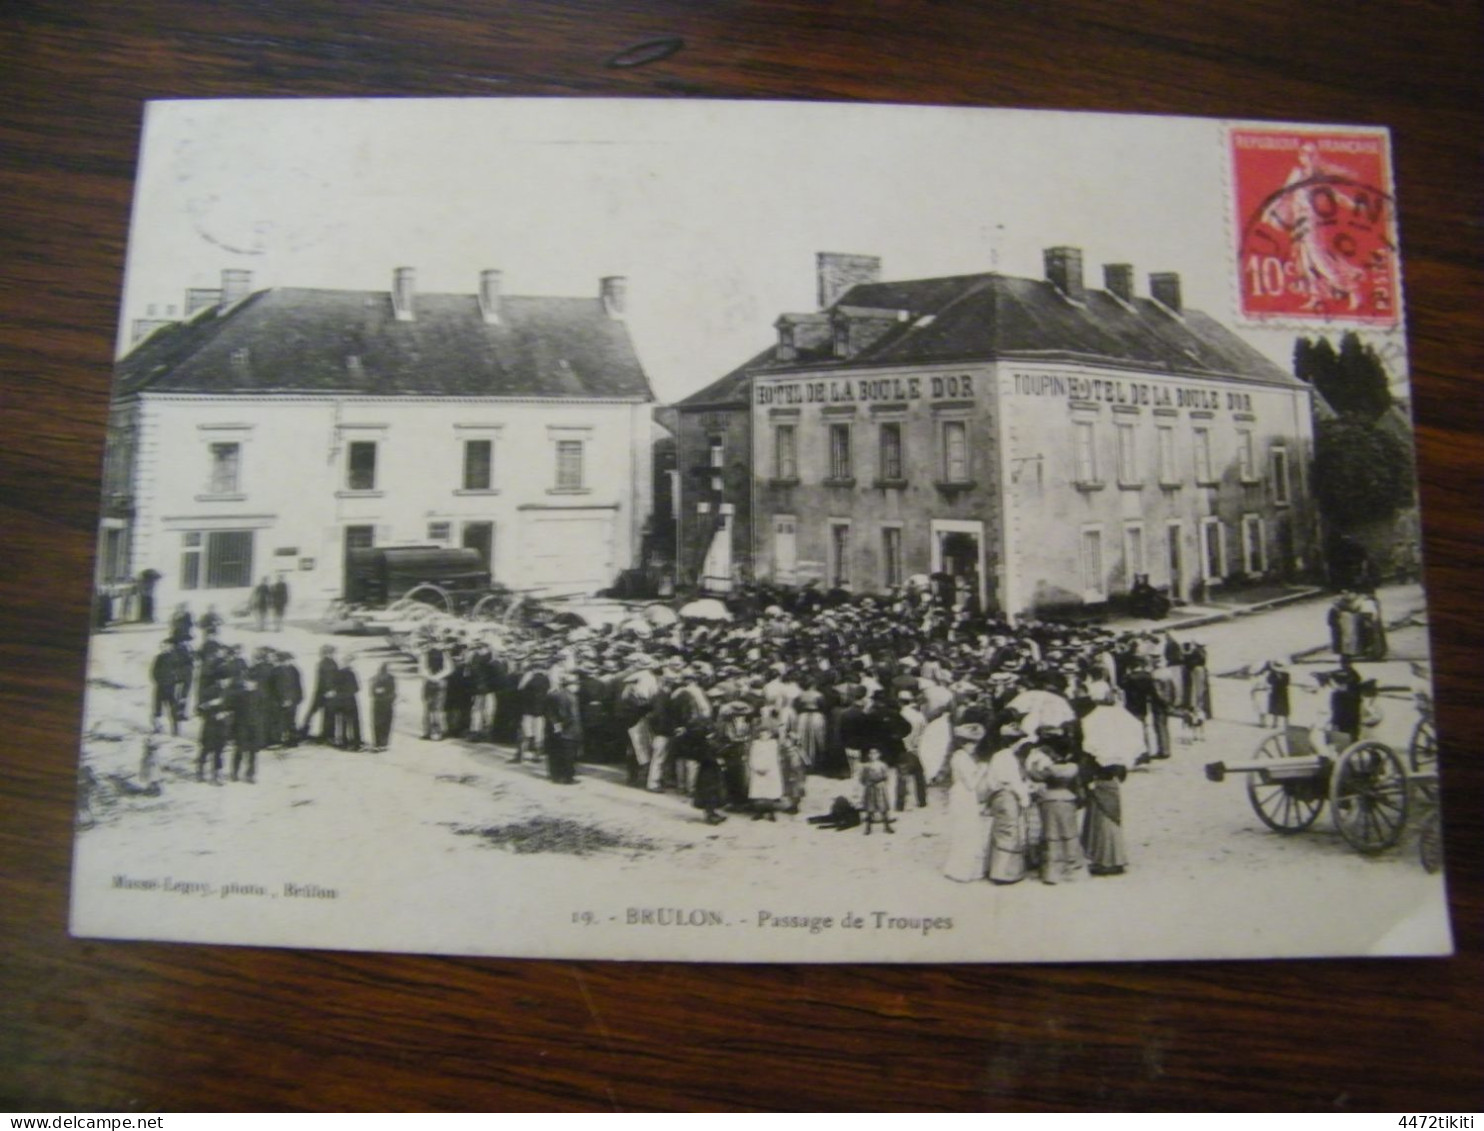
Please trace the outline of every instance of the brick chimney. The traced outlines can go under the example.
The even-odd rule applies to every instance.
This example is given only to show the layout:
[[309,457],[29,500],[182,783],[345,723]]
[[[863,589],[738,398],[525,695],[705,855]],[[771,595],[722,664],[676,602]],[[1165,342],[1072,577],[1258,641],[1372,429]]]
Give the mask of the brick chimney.
[[1045,276],[1065,297],[1074,302],[1082,304],[1085,300],[1082,253],[1080,248],[1062,246],[1044,249]]
[[204,308],[219,306],[221,302],[221,290],[217,288],[188,288],[185,293],[184,311],[187,318]]
[[394,316],[396,321],[413,321],[415,317],[414,303],[415,297],[415,269],[410,267],[399,267],[394,270],[392,297]]
[[1149,275],[1150,294],[1152,298],[1173,313],[1180,314],[1182,310],[1181,284],[1179,274],[1174,272],[1156,272]]
[[224,269],[221,273],[221,287],[219,307],[224,310],[247,297],[251,291],[252,279],[251,271],[243,269]]
[[135,345],[142,341],[160,328],[174,324],[173,320],[150,317],[134,319],[132,326],[131,345]]
[[479,281],[479,303],[483,321],[487,324],[500,324],[500,297],[502,278],[502,272],[497,269],[485,269],[480,272]]
[[608,276],[600,279],[600,297],[606,314],[611,318],[622,320],[626,315],[628,282],[625,276]]
[[823,252],[817,254],[817,288],[818,305],[821,310],[829,308],[855,285],[880,283],[882,262],[880,257],[856,254]]
[[1103,268],[1105,289],[1126,304],[1132,304],[1134,297],[1134,267],[1130,264],[1105,264]]

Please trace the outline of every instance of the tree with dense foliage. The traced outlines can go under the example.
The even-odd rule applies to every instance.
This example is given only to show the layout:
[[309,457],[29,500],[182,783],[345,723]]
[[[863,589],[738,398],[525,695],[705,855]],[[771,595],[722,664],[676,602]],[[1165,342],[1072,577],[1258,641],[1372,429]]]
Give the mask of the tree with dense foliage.
[[1358,334],[1352,331],[1342,335],[1338,351],[1327,338],[1295,340],[1294,369],[1296,376],[1316,389],[1331,408],[1341,415],[1353,414],[1369,422],[1377,419],[1393,404],[1388,373],[1379,355],[1373,347],[1362,342]]
[[1396,431],[1380,428],[1353,412],[1315,423],[1314,495],[1323,518],[1336,529],[1347,530],[1372,522],[1387,520],[1414,501],[1414,474],[1412,453],[1404,439]]

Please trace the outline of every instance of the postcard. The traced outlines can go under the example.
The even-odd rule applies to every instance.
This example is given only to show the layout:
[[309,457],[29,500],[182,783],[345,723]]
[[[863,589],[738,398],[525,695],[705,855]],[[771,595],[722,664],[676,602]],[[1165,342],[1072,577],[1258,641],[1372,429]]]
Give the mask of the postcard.
[[84,937],[473,955],[755,962],[1001,962],[1450,954],[1392,143],[1386,128],[903,106],[677,101],[471,99],[157,102],[147,108],[127,258],[102,489],[80,766],[71,930]]

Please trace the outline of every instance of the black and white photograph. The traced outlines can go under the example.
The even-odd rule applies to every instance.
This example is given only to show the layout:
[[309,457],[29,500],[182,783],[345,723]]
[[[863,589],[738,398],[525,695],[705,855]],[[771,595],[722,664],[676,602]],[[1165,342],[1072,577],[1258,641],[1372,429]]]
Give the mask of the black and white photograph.
[[448,954],[742,962],[1040,962],[1450,954],[1396,195],[1385,128],[915,106],[564,99],[160,101],[147,106],[127,257],[105,457],[80,758],[71,924],[75,936]]

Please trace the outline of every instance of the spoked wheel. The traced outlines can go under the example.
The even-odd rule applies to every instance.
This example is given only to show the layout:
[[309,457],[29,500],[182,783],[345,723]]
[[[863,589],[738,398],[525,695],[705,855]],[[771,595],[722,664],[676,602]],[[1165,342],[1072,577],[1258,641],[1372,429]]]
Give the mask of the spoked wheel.
[[[1263,782],[1259,774],[1248,774],[1246,783],[1250,801],[1259,818],[1274,831],[1284,834],[1293,834],[1305,830],[1314,823],[1323,807],[1325,798],[1322,779],[1294,779],[1278,782]],[[1287,740],[1283,734],[1273,734],[1260,745],[1254,755],[1258,759],[1284,759],[1290,756]]]
[[1409,751],[1409,758],[1411,770],[1414,774],[1434,771],[1437,766],[1438,751],[1436,729],[1431,719],[1424,719],[1417,724],[1413,734]]
[[404,599],[410,602],[415,602],[440,609],[446,613],[452,614],[454,610],[454,603],[450,594],[439,586],[432,583],[425,582],[415,586],[406,594]]
[[1391,748],[1380,742],[1362,741],[1351,746],[1342,754],[1333,774],[1330,797],[1336,828],[1350,845],[1363,854],[1376,854],[1396,844],[1405,826],[1409,801],[1407,774],[1401,758]]

